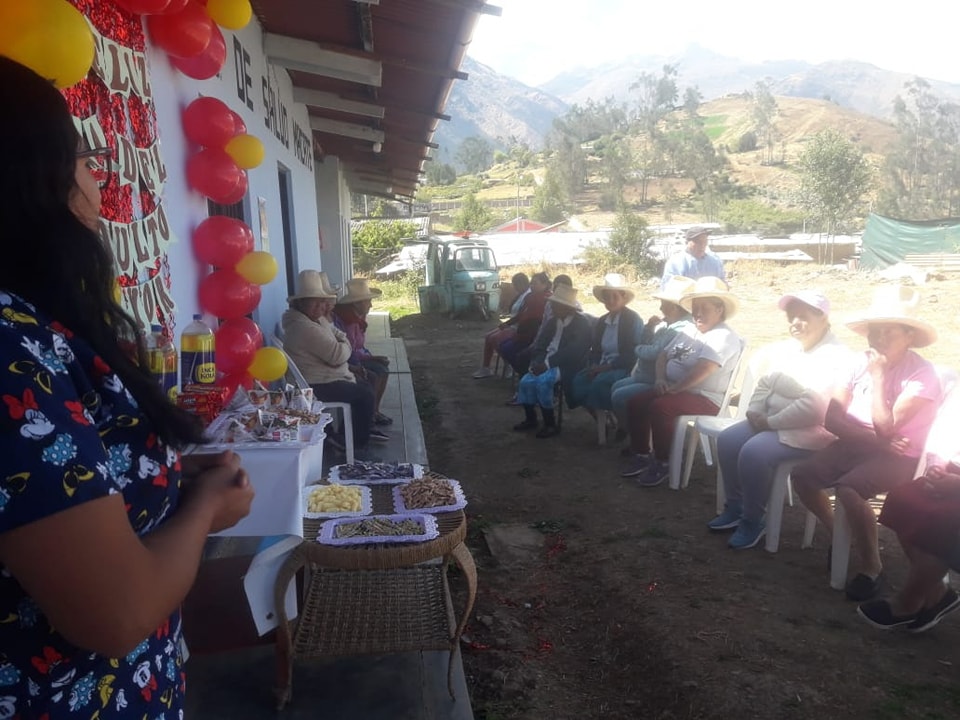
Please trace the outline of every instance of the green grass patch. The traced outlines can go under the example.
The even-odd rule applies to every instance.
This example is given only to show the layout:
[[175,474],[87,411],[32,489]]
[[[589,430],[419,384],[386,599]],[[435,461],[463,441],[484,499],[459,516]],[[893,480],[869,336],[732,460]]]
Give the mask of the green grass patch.
[[383,292],[382,296],[375,301],[375,310],[389,312],[391,320],[397,320],[408,315],[419,313],[417,290],[421,280],[417,275],[393,281],[375,281],[375,285]]

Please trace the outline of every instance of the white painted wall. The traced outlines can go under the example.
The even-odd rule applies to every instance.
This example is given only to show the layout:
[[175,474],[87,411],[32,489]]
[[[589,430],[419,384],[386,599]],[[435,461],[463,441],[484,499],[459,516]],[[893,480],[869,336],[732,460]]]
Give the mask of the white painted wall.
[[[344,206],[340,197],[344,187],[337,162],[329,170],[313,160],[312,138],[306,106],[293,103],[291,83],[285,69],[268,65],[262,51],[262,31],[256,19],[240,32],[223,31],[229,55],[220,76],[204,81],[191,80],[172,67],[164,52],[150,49],[148,53],[163,159],[169,172],[163,200],[176,242],[169,247],[173,298],[177,306],[177,335],[190,322],[191,315],[198,311],[197,289],[200,278],[209,271],[194,260],[190,239],[193,229],[207,217],[207,200],[188,187],[185,172],[187,156],[194,151],[183,136],[180,113],[192,100],[201,95],[212,96],[223,101],[243,118],[249,133],[257,136],[265,145],[266,157],[261,166],[248,171],[249,189],[245,203],[245,221],[253,228],[257,249],[269,249],[281,267],[275,280],[262,287],[262,299],[254,318],[266,334],[272,331],[286,307],[286,299],[293,289],[287,287],[278,169],[278,164],[290,171],[293,222],[291,232],[295,248],[293,263],[294,274],[301,269],[324,267],[318,240],[318,197],[324,199],[321,217],[324,241],[339,247],[344,236],[341,218]],[[265,198],[268,248],[263,247],[257,199]],[[345,219],[349,222],[349,199],[347,195]],[[315,184],[314,168],[320,171]]]

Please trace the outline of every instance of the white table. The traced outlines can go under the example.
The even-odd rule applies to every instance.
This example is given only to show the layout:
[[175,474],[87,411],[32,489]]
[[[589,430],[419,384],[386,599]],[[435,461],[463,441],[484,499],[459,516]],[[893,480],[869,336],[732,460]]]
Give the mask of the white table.
[[[220,537],[263,537],[264,541],[244,577],[244,587],[257,630],[262,635],[277,625],[273,593],[276,575],[291,550],[303,541],[303,526],[302,487],[320,481],[323,468],[323,429],[320,425],[309,442],[216,444],[199,446],[193,452],[197,454],[215,453],[227,449],[237,453],[255,491],[255,495],[249,515],[233,527],[216,534]],[[286,596],[286,610],[291,618],[297,614],[295,593],[292,585]]]

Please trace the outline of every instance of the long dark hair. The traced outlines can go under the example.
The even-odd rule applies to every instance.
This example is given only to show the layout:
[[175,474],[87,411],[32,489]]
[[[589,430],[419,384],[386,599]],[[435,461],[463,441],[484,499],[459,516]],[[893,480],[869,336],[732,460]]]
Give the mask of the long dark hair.
[[[196,418],[171,404],[149,373],[143,342],[136,322],[113,299],[115,271],[111,256],[98,235],[72,213],[69,200],[76,191],[78,135],[64,97],[47,81],[28,68],[0,56],[0,164],[0,287],[28,300],[88,343],[114,370],[165,441],[178,447],[202,440],[202,428]],[[123,349],[124,341],[134,341],[136,358]]]

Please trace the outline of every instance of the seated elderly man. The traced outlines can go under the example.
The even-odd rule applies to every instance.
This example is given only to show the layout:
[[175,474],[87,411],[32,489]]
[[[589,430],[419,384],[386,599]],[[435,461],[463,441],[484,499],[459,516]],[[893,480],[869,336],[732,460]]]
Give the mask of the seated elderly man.
[[554,407],[554,387],[558,381],[568,386],[573,377],[585,362],[590,342],[590,327],[585,317],[577,311],[577,290],[561,283],[547,302],[552,306],[552,316],[544,325],[532,348],[529,372],[521,378],[518,391],[518,403],[524,407],[525,420],[513,427],[516,432],[538,429],[536,406],[540,407],[544,423],[536,436],[543,439],[559,435],[560,429],[556,423]]
[[[337,295],[324,284],[320,272],[313,270],[303,270],[298,275],[295,294],[288,298],[289,308],[281,318],[285,350],[313,389],[316,397],[322,401],[350,403],[351,409],[354,443],[361,448],[373,437],[374,392],[369,384],[357,381],[347,365],[353,350],[345,333],[334,326],[331,317]],[[332,442],[342,449],[343,441],[332,435],[328,435]],[[376,431],[376,440],[388,440],[385,434]]]
[[880,523],[895,531],[910,564],[907,580],[896,597],[865,602],[858,607],[858,614],[880,630],[901,627],[915,633],[930,629],[948,614],[960,608],[960,595],[944,582],[950,569],[960,572],[960,441],[956,432],[960,424],[960,392],[954,389],[939,410],[926,445],[925,470],[918,479],[895,487],[888,493],[879,519]]
[[867,338],[868,347],[855,368],[852,379],[828,405],[824,426],[839,439],[793,468],[791,475],[793,487],[803,503],[832,534],[833,511],[827,491],[834,487],[837,502],[843,504],[860,562],[859,572],[846,585],[846,597],[859,603],[872,599],[881,591],[883,580],[876,519],[868,500],[912,479],[941,398],[940,382],[932,364],[913,351],[936,342],[936,329],[916,317],[920,294],[912,288],[892,287],[879,289],[870,307],[846,325]]
[[371,384],[375,392],[374,425],[389,425],[394,421],[380,412],[380,406],[389,376],[389,358],[375,355],[366,348],[367,317],[372,307],[372,299],[380,296],[382,292],[377,288],[369,287],[368,281],[363,278],[354,278],[347,282],[345,295],[338,300],[333,312],[334,325],[345,332],[353,350],[349,363],[351,371],[355,375],[365,379]]
[[635,363],[635,348],[642,338],[645,325],[638,314],[627,306],[634,298],[634,293],[626,284],[622,274],[608,274],[603,285],[594,286],[593,295],[604,304],[607,313],[600,317],[594,327],[588,366],[577,374],[571,385],[568,404],[572,409],[582,405],[592,414],[597,410],[611,410],[611,390],[614,383],[626,377]]

